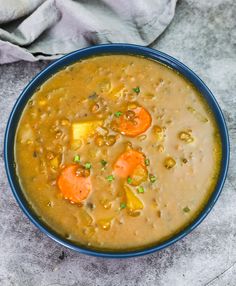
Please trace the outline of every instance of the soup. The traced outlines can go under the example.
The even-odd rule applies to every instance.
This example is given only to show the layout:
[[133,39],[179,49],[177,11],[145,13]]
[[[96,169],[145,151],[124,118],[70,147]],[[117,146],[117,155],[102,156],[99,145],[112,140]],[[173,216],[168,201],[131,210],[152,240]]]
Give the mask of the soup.
[[221,158],[221,145],[219,132],[214,117],[202,96],[187,80],[173,70],[155,61],[131,55],[103,55],[82,60],[60,71],[47,80],[34,94],[25,108],[18,125],[15,144],[16,169],[23,192],[35,213],[51,228],[65,238],[75,243],[97,249],[120,250],[140,249],[160,242],[172,236],[188,225],[201,211],[215,187],[219,173]]

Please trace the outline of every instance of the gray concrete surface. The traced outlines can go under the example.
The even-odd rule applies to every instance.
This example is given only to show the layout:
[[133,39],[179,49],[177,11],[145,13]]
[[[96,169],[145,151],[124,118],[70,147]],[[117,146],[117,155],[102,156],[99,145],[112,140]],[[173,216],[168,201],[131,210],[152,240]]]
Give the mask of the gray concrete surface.
[[[222,194],[213,210],[202,224],[188,236],[167,249],[144,257],[125,260],[112,260],[90,257],[68,250],[57,244],[43,234],[32,225],[18,207],[11,193],[4,170],[2,148],[5,125],[12,107],[21,90],[34,75],[48,64],[44,62],[36,63],[26,63],[22,62],[8,65],[0,66],[0,143],[1,147],[0,170],[0,286],[15,285],[25,286],[52,285],[70,286],[83,285],[134,285],[187,286],[192,285],[215,286],[236,285],[236,135],[236,11],[236,2],[232,0],[183,0],[178,3],[174,21],[154,46],[158,49],[174,56],[185,63],[200,75],[214,93],[223,110],[228,124],[231,141],[231,163],[227,181]],[[61,259],[61,255],[64,250],[65,258]]]

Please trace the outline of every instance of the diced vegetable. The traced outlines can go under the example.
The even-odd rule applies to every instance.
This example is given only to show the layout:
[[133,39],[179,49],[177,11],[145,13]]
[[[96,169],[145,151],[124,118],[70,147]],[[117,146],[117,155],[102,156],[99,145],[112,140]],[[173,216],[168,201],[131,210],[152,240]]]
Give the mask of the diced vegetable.
[[104,121],[100,120],[92,120],[90,121],[85,121],[77,122],[72,124],[72,143],[77,141],[78,140],[86,140],[87,138],[95,133],[97,127],[102,125]]
[[135,102],[132,102],[128,103],[128,104],[127,108],[128,106],[128,110],[132,110],[137,108],[138,106],[139,105]]
[[111,99],[115,99],[113,100],[117,99],[122,96],[122,92],[124,88],[124,84],[120,84],[118,85],[111,90],[108,94],[108,97]]
[[127,136],[134,137],[141,134],[147,130],[150,126],[152,121],[151,117],[149,113],[145,108],[141,107],[136,107],[135,109],[129,110],[124,114],[122,114],[119,118],[115,119],[118,121],[116,123],[118,131],[122,134]]
[[49,161],[50,162],[50,166],[54,169],[56,169],[54,170],[58,169],[60,161],[59,163],[59,158],[57,155],[56,157]]
[[145,166],[144,157],[143,153],[133,150],[129,150],[121,154],[115,163],[113,167],[115,173],[120,177],[125,178],[132,175],[134,171],[138,165]]
[[125,187],[125,191],[126,205],[128,210],[132,212],[143,209],[143,204],[141,200],[137,197],[135,196],[131,190],[131,189],[126,186]]
[[19,133],[20,141],[22,143],[26,143],[28,144],[33,143],[34,138],[34,134],[33,130],[29,124],[25,124],[24,128],[21,129]]
[[77,164],[73,164],[65,167],[61,172],[58,178],[57,182],[59,189],[64,197],[64,198],[69,200],[75,203],[78,203],[82,201],[87,198],[88,195],[92,188],[90,177],[83,176],[77,173],[78,166]]
[[150,165],[150,160],[149,159],[145,159],[145,165],[148,166]]
[[148,172],[145,166],[139,165],[134,169],[134,171],[131,177],[132,179],[131,185],[136,186],[137,186],[146,181],[148,177]]
[[82,225],[88,226],[92,224],[93,220],[91,216],[89,214],[85,209],[81,208],[79,211],[78,215],[78,219],[79,219]]
[[71,140],[71,149],[74,150],[78,150],[82,145],[82,141],[79,139],[77,140]]
[[100,92],[105,93],[109,92],[111,89],[111,82],[109,78],[104,78],[99,84],[99,86]]

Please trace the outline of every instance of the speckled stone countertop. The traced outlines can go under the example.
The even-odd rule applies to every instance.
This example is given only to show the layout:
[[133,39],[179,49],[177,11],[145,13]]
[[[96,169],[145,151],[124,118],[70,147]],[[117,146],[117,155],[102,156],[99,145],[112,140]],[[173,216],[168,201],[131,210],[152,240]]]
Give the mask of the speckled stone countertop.
[[215,95],[225,115],[229,129],[231,144],[231,160],[228,178],[221,196],[213,210],[199,227],[181,241],[162,251],[147,256],[131,259],[111,260],[86,256],[66,249],[54,242],[39,231],[26,217],[19,208],[12,195],[5,174],[3,159],[3,138],[7,119],[14,103],[19,94],[28,81],[37,73],[46,66],[47,62],[33,63],[22,62],[0,66],[0,187],[1,191],[0,200],[0,285],[38,286],[61,285],[65,286],[88,285],[128,285],[187,286],[192,285],[213,286],[236,285],[236,136],[236,0],[183,0],[178,2],[175,19],[153,47],[171,55],[182,61],[191,68],[204,80]]

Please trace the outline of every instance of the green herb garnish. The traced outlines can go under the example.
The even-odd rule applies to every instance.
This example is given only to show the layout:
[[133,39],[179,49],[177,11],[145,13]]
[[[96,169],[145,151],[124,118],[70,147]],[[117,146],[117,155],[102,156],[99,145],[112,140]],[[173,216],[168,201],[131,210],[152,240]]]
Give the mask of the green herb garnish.
[[190,212],[190,208],[187,206],[183,208],[183,211],[186,213]]
[[150,160],[149,159],[145,159],[145,165],[148,166],[150,165]]
[[107,161],[103,160],[101,160],[101,163],[104,168],[107,164]]
[[79,155],[75,155],[74,157],[74,161],[75,163],[79,163],[80,161],[80,156]]
[[117,117],[119,117],[123,114],[122,113],[121,111],[117,111],[116,113],[115,111],[115,115],[114,113],[115,117],[119,118]]
[[140,193],[144,193],[144,188],[141,186],[139,186],[137,190],[139,194]]
[[113,175],[109,175],[108,177],[107,175],[107,179],[110,183],[111,182],[114,180],[114,176]]
[[91,169],[92,166],[91,163],[87,162],[86,164],[85,162],[85,169]]
[[126,203],[122,202],[121,204],[120,202],[120,209],[122,209],[126,208]]
[[154,183],[156,181],[156,177],[155,176],[150,174],[149,177],[151,183]]
[[141,93],[140,92],[140,88],[138,86],[134,88],[133,87],[133,91],[137,94]]
[[132,178],[130,177],[127,178],[127,183],[130,184],[132,183]]

